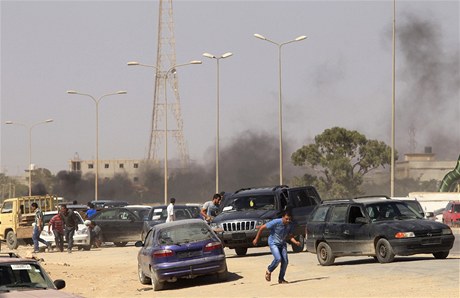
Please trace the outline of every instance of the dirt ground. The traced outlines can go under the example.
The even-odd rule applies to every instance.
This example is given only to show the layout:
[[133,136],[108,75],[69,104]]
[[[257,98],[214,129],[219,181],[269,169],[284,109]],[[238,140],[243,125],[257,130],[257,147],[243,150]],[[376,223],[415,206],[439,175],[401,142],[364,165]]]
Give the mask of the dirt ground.
[[[123,248],[107,246],[89,251],[74,251],[70,254],[63,252],[39,253],[34,256],[41,259],[43,266],[53,279],[64,279],[68,285],[62,291],[89,298],[98,297],[215,297],[440,297],[459,297],[459,284],[460,256],[453,254],[446,260],[435,260],[431,255],[420,255],[415,257],[403,258],[389,264],[378,264],[371,258],[338,258],[334,266],[324,267],[318,265],[316,255],[306,252],[289,254],[289,266],[285,277],[291,284],[279,285],[277,281],[278,269],[273,273],[271,282],[266,282],[264,278],[265,269],[272,259],[267,247],[250,249],[246,257],[237,257],[233,250],[226,249],[229,278],[227,282],[220,283],[213,277],[201,277],[190,280],[182,280],[168,285],[166,290],[155,292],[150,286],[140,284],[137,275],[137,254],[139,249],[131,245]],[[22,256],[32,256],[32,247],[20,247],[17,252]]]

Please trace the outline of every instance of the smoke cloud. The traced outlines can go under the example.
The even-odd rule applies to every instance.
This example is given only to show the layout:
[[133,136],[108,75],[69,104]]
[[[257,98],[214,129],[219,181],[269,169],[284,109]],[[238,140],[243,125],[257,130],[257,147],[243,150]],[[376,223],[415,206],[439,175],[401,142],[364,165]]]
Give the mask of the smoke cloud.
[[[409,152],[414,146],[417,152],[422,152],[425,146],[433,147],[433,151],[439,159],[455,159],[460,151],[460,124],[459,117],[460,113],[459,90],[460,83],[459,68],[459,39],[455,40],[455,47],[450,47],[442,44],[442,30],[439,25],[429,20],[412,15],[406,15],[396,27],[397,37],[397,53],[396,59],[397,63],[396,76],[397,104],[396,108],[397,118],[397,145],[400,152]],[[411,127],[413,127],[415,144],[410,144],[408,138]]]

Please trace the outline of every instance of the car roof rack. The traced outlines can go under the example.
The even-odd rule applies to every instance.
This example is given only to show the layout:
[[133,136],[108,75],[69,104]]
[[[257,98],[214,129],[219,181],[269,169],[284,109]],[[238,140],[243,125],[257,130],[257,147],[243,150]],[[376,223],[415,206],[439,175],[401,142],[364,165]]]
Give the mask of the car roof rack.
[[272,188],[273,191],[281,188],[289,188],[289,186],[287,185],[278,185]]
[[354,200],[365,199],[372,199],[372,198],[376,199],[380,198],[381,199],[388,199],[390,200],[391,198],[385,195],[369,195],[365,196],[360,196],[353,198]]
[[238,190],[233,193],[236,194],[242,191],[250,190],[253,188],[251,187],[246,187],[248,188],[244,188],[238,189]]

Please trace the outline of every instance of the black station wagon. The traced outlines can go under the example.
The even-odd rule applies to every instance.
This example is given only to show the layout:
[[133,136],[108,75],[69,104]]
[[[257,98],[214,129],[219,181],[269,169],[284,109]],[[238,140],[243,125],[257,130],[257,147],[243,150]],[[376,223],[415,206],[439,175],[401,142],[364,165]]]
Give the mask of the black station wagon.
[[306,230],[306,241],[307,251],[317,254],[317,259],[321,265],[332,265],[336,257],[345,256],[370,256],[375,258],[381,263],[388,263],[394,260],[395,255],[433,254],[436,259],[446,259],[455,239],[450,228],[445,224],[425,219],[404,201],[394,200],[384,196],[366,197],[342,200],[324,201],[312,211]]

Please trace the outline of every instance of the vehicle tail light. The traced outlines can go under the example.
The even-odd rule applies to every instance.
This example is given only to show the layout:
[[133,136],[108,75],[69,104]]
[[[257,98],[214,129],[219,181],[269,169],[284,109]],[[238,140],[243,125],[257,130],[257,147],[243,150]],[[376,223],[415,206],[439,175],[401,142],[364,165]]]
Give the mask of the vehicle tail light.
[[415,234],[412,232],[399,232],[395,234],[395,238],[399,239],[404,238],[410,238],[415,237]]
[[166,250],[158,250],[154,252],[153,252],[152,256],[155,258],[161,258],[173,256],[173,251],[168,249],[164,249]]
[[211,242],[213,243],[208,243],[204,248],[204,252],[208,252],[216,249],[220,249],[222,248],[222,244],[219,242]]

